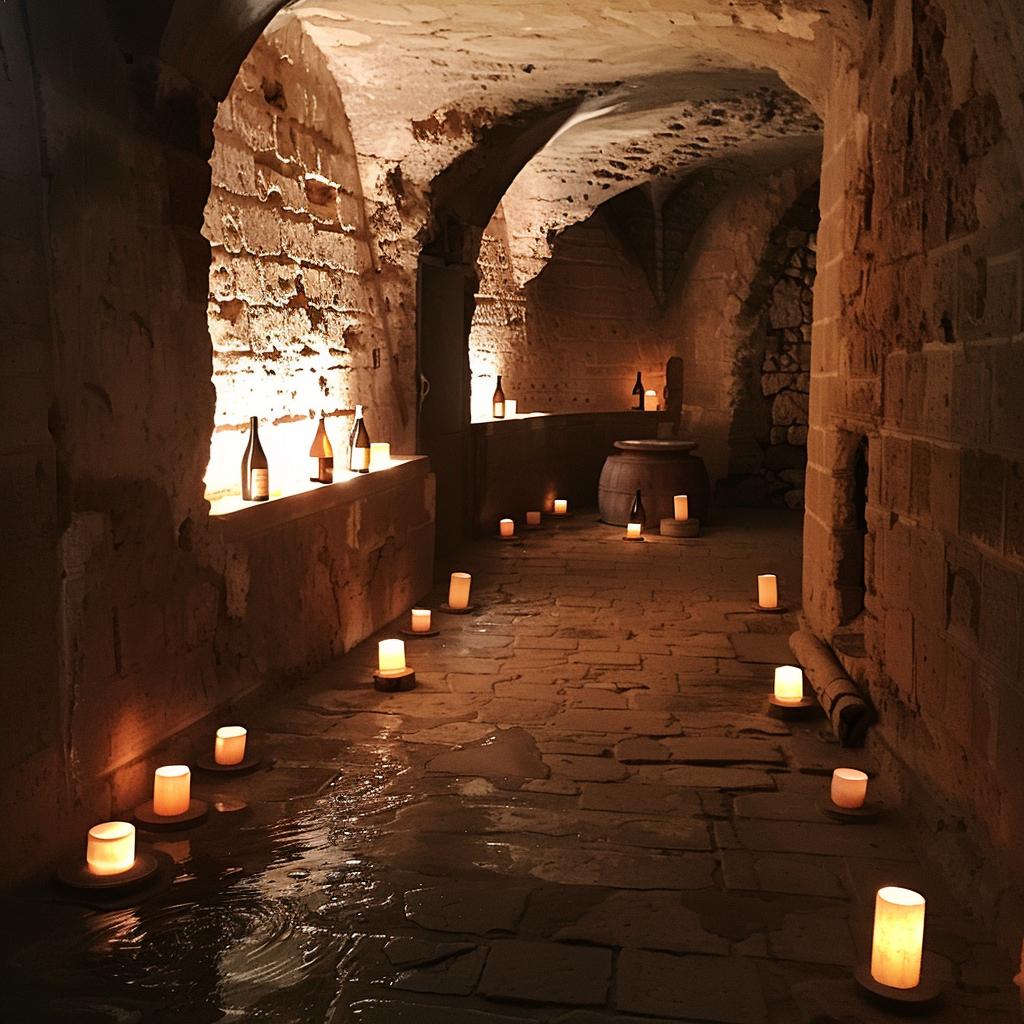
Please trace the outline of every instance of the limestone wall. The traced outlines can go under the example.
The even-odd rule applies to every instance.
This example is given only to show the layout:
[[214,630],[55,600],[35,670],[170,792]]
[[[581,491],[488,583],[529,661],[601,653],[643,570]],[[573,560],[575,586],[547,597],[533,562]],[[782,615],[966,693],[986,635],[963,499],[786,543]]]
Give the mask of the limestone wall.
[[[294,486],[306,475],[306,456],[322,410],[338,457],[343,457],[356,403],[362,404],[372,439],[391,442],[396,452],[413,452],[414,426],[403,390],[411,385],[415,356],[409,277],[383,273],[376,238],[368,223],[359,170],[342,97],[322,54],[306,37],[298,20],[290,19],[282,29],[262,37],[246,59],[215,120],[211,191],[203,230],[212,243],[209,319],[214,354],[213,379],[217,396],[215,428],[206,480],[209,497],[239,490],[239,468],[250,414],[260,416],[261,439],[271,464],[271,480]],[[400,317],[398,310],[407,304],[411,313]]]
[[[1024,219],[1019,141],[1020,103],[1021,76],[1014,77],[1012,32],[1003,25],[998,61],[988,60],[992,25],[976,37],[951,3],[875,4],[861,66],[837,64],[826,124],[815,311],[804,574],[805,607],[817,632],[829,639],[841,624],[865,634],[867,658],[849,660],[852,669],[868,686],[879,713],[881,735],[897,757],[912,765],[936,804],[938,843],[952,846],[987,836],[1016,864],[1024,837],[1024,799],[1020,783],[1024,762],[1024,558],[1021,479],[1024,462],[1024,417],[1020,412]],[[962,882],[973,897],[994,904],[999,885],[963,863]],[[856,461],[867,439],[866,537],[858,521]]]
[[[151,786],[154,752],[163,741],[257,687],[283,685],[393,617],[399,603],[430,586],[433,482],[410,480],[405,491],[336,512],[328,523],[304,517],[275,538],[253,535],[247,566],[236,543],[211,522],[203,485],[216,421],[212,350],[208,321],[211,250],[200,233],[209,196],[215,101],[158,60],[99,0],[71,4],[7,4],[0,11],[0,36],[6,72],[0,79],[5,217],[2,240],[3,380],[0,402],[3,538],[3,683],[0,694],[6,729],[0,757],[0,817],[5,827],[0,873],[13,882],[82,847],[87,826],[131,811]],[[326,324],[345,323],[347,353],[331,351],[338,333],[317,334],[315,354],[361,369],[379,346],[382,370],[367,384],[369,409],[387,404],[392,440],[407,443],[411,406],[392,383],[396,352],[386,344],[388,294],[373,289],[335,301],[327,253],[300,282],[295,259],[280,279],[238,249],[230,273],[244,299],[266,286],[270,301],[253,309],[251,339],[266,331],[267,308],[276,303],[287,329],[319,301]],[[310,248],[344,233],[334,222],[321,231],[310,211],[292,218],[281,199],[299,181],[268,164],[258,173],[281,226]],[[251,376],[273,378],[278,363],[243,352],[237,359]],[[255,165],[237,155],[242,181],[256,182]],[[339,190],[337,222],[357,214]],[[318,608],[304,629],[295,618],[306,607]],[[261,153],[285,156],[283,136]],[[253,110],[253,139],[269,125]],[[250,229],[239,201],[236,228]],[[318,114],[340,128],[329,105]],[[409,389],[413,371],[399,362]],[[351,181],[330,169],[324,179]],[[300,427],[312,427],[304,404]]]

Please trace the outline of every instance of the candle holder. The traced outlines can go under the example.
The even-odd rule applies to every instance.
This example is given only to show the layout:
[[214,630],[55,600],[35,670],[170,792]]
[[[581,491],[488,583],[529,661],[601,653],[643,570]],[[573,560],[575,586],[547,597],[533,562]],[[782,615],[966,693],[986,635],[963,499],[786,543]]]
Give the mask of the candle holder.
[[682,538],[689,537],[699,536],[700,524],[699,520],[690,518],[679,520],[671,517],[660,519],[660,532],[662,536]]
[[818,802],[819,809],[828,816],[850,823],[856,823],[876,818],[881,809],[875,804],[866,802],[868,775],[857,769],[839,768],[834,770],[828,798],[822,797]]
[[197,826],[205,821],[208,815],[208,805],[203,801],[191,798],[188,810],[178,815],[157,815],[154,810],[154,802],[150,800],[134,808],[133,817],[137,824],[149,831],[176,831],[188,829]]
[[207,818],[208,807],[205,802],[190,797],[191,778],[187,765],[162,766],[156,770],[154,781],[154,797],[134,809],[135,822],[150,831],[174,831],[195,827]]
[[526,521],[523,528],[529,531],[541,530],[543,527],[541,520],[541,511],[526,512]]
[[755,602],[751,604],[751,608],[753,611],[767,614],[783,614],[788,612],[789,610],[788,606],[778,604],[773,607],[762,607],[759,603]]
[[800,720],[812,716],[818,706],[814,698],[805,696],[796,701],[787,701],[777,698],[773,693],[768,696],[768,715],[784,720]]
[[627,527],[627,532],[621,539],[624,541],[636,543],[637,542],[645,542],[646,540],[642,532],[642,528],[630,533],[630,526],[639,526],[639,524],[629,524]]
[[416,683],[415,672],[412,668],[407,667],[400,670],[375,671],[373,675],[373,684],[375,689],[381,692],[409,691],[415,688]]
[[[418,630],[410,628],[398,630],[402,636],[414,639],[436,637],[441,630],[433,628],[422,629]],[[421,616],[425,615],[425,621],[429,628],[432,623],[432,619],[430,611],[426,609],[413,609],[411,617],[412,624],[416,621],[418,612]]]
[[769,695],[768,713],[773,717],[789,720],[805,718],[816,709],[817,703],[813,698],[805,696],[803,690],[803,671],[797,666],[787,665],[776,667],[774,677],[774,692]]
[[[57,876],[62,883],[76,889],[106,895],[117,895],[130,888],[140,887],[158,872],[159,864],[154,851],[147,847],[137,848],[135,841],[135,828],[129,822],[118,821],[101,823],[89,830],[86,855],[67,860],[58,867]],[[117,860],[122,857],[127,866],[117,871]]]
[[521,543],[520,538],[516,535],[514,521],[510,519],[502,519],[499,524],[499,531],[495,539],[504,542]]
[[453,607],[446,602],[442,602],[438,607],[438,611],[442,612],[446,614],[457,615],[469,614],[476,611],[478,606],[474,604],[469,604],[464,607],[457,608]]
[[[223,727],[217,731],[214,755],[204,754],[195,759],[196,767],[206,772],[244,774],[254,771],[262,765],[260,759],[249,751],[247,732],[240,727]],[[242,742],[243,756],[238,760],[226,764],[216,758],[218,745]]]
[[937,984],[921,977],[925,907],[925,898],[910,890],[888,885],[877,891],[870,964],[863,964],[856,969],[854,977],[862,992],[873,1002],[893,1012],[919,1015],[937,1007],[941,998],[941,991]]

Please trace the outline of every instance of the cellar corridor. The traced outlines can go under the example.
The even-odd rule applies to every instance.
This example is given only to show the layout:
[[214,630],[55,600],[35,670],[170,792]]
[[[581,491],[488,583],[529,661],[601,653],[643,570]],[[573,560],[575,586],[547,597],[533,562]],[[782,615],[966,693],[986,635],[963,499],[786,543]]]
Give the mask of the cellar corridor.
[[[5,933],[0,1015],[19,1024],[194,1023],[222,1020],[347,1024],[602,1024],[694,1020],[741,1024],[877,1024],[894,1019],[858,996],[852,973],[869,956],[874,894],[879,885],[911,886],[928,900],[923,974],[943,986],[946,1004],[931,1020],[959,1024],[1016,1021],[1013,965],[952,895],[931,855],[934,837],[905,816],[897,796],[904,780],[883,777],[865,752],[840,748],[824,715],[789,724],[766,714],[774,665],[791,659],[787,641],[798,615],[753,612],[758,570],[775,570],[784,604],[799,606],[800,517],[787,511],[724,512],[700,539],[629,544],[588,510],[506,543],[487,538],[465,547],[449,568],[472,572],[471,615],[442,615],[447,579],[430,596],[439,636],[406,642],[417,689],[388,694],[371,687],[378,640],[407,625],[405,617],[288,694],[244,715],[261,768],[240,777],[194,775],[197,793],[211,803],[211,820],[199,830],[152,838],[174,863],[174,882],[140,904],[104,911],[78,906],[48,889],[27,891],[3,910],[20,928]],[[879,818],[855,824],[837,822],[818,809],[836,766],[864,767]],[[183,740],[167,754],[185,760],[196,754]]]

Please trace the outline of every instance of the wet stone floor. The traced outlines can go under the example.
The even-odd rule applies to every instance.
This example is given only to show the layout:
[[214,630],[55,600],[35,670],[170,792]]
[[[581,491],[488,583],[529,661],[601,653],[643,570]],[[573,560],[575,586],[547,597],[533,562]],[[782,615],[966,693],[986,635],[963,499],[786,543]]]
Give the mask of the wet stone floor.
[[[419,684],[413,692],[379,694],[370,684],[380,634],[246,721],[263,766],[246,777],[194,776],[194,794],[212,804],[210,821],[193,831],[147,837],[175,863],[163,888],[139,905],[99,910],[68,901],[54,888],[25,892],[6,904],[0,1002],[3,1020],[14,1022],[249,1022],[360,1024],[637,1024],[661,1020],[759,1024],[871,1024],[896,1018],[860,998],[851,974],[868,957],[875,890],[886,883],[916,888],[928,898],[925,973],[944,987],[944,1005],[932,1019],[955,1023],[1017,1021],[1013,968],[916,853],[924,844],[895,809],[871,824],[837,824],[817,809],[834,766],[870,767],[862,753],[840,750],[824,718],[787,725],[765,714],[773,667],[792,660],[787,643],[797,617],[752,612],[757,571],[777,571],[783,602],[799,606],[800,516],[762,512],[725,514],[699,539],[627,544],[591,512],[552,522],[515,544],[478,540],[448,567],[472,572],[475,614],[435,617],[441,635],[405,644]],[[435,607],[447,597],[441,584],[426,604]]]

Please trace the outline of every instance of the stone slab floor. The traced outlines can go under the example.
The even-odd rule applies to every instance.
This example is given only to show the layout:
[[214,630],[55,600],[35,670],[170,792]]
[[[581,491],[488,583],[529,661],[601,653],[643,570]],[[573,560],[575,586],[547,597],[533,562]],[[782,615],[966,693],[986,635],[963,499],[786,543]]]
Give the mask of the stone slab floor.
[[[202,829],[155,838],[176,863],[176,881],[140,906],[103,911],[68,903],[52,889],[24,893],[7,912],[22,923],[8,945],[3,986],[13,1020],[358,1022],[362,1024],[507,1024],[528,1021],[593,1024],[707,1020],[727,1024],[862,1024],[897,1019],[859,997],[851,973],[869,954],[874,892],[883,883],[917,887],[928,899],[925,971],[946,989],[939,1022],[1018,1021],[1012,966],[915,853],[921,842],[895,809],[870,824],[836,824],[817,809],[834,766],[865,766],[864,754],[839,749],[824,718],[788,726],[765,714],[773,667],[790,660],[787,642],[797,617],[753,613],[757,571],[777,571],[783,601],[799,606],[800,516],[784,512],[724,513],[700,539],[629,544],[586,511],[523,535],[523,544],[476,541],[449,567],[472,571],[475,614],[435,617],[441,636],[406,643],[419,685],[410,693],[380,694],[369,685],[381,634],[247,721],[264,768],[246,777],[196,779],[196,791],[215,806]],[[428,603],[436,607],[447,595],[441,585]]]

